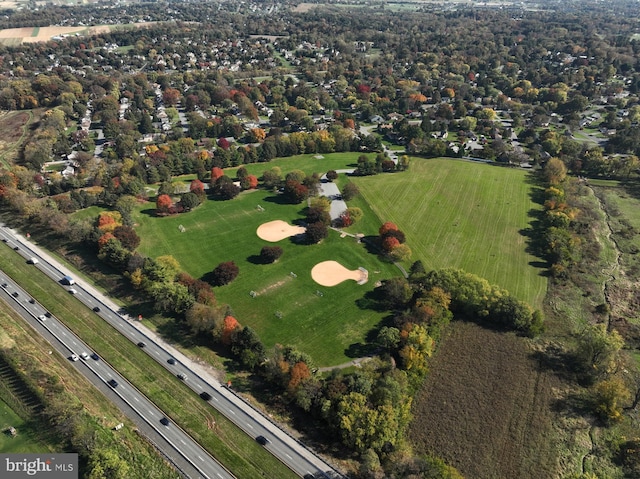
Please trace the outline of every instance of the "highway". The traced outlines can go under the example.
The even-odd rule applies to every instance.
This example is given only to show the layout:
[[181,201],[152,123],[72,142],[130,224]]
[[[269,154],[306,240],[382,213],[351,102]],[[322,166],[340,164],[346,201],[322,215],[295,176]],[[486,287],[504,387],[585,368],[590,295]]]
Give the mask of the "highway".
[[184,431],[170,422],[165,426],[161,421],[167,416],[101,358],[97,355],[70,330],[41,306],[3,272],[0,272],[0,297],[19,314],[61,354],[69,359],[80,372],[120,407],[126,415],[140,425],[141,421],[147,425],[144,431],[169,460],[184,474],[190,477],[200,477],[226,479],[231,479],[235,477],[215,460],[195,441]]
[[[34,257],[37,261],[32,267],[37,268],[72,294],[79,300],[94,311],[173,374],[183,379],[186,385],[253,438],[264,437],[268,442],[262,446],[285,464],[293,471],[301,476],[307,475],[319,478],[343,478],[334,468],[286,432],[261,412],[254,408],[231,390],[223,385],[197,364],[161,340],[139,323],[131,319],[105,296],[89,285],[75,279],[76,283],[72,285],[64,285],[62,279],[68,274],[60,264],[46,252],[25,239],[3,224],[0,228],[0,240],[15,250],[27,261]],[[127,391],[134,389],[114,371],[100,371],[103,380],[115,377],[119,384],[113,392]],[[70,351],[77,354],[89,349],[76,338],[77,344],[69,343]],[[189,452],[188,457],[192,464],[198,464],[203,453]],[[158,424],[162,413],[158,411],[156,417],[147,413],[147,417]],[[213,475],[205,474],[210,477],[218,477],[219,471],[214,471]],[[172,424],[165,429],[179,429]],[[87,366],[93,362],[83,362]]]

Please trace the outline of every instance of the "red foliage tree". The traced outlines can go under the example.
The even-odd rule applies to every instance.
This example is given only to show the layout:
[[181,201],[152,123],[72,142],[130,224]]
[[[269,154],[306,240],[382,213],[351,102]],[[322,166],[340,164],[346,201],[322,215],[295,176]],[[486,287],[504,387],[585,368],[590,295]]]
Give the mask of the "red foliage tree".
[[217,145],[221,148],[225,150],[228,150],[230,146],[230,143],[226,138],[222,137],[217,140]]
[[352,225],[353,223],[351,216],[347,210],[340,215],[340,223],[342,227],[347,227]]
[[239,267],[232,261],[220,263],[212,272],[211,275],[211,283],[215,286],[220,286],[225,285],[229,283],[235,279],[239,273]]
[[278,246],[264,246],[261,250],[260,255],[261,259],[266,263],[271,263],[275,262],[278,258],[282,256],[283,252],[282,248]]
[[211,183],[214,184],[218,178],[219,178],[225,175],[222,169],[218,167],[213,167],[211,171]]
[[385,222],[379,229],[379,234],[380,236],[384,236],[387,232],[392,230],[397,231],[398,229],[397,225],[391,222]]
[[156,202],[156,206],[158,214],[167,214],[171,211],[172,202],[171,197],[165,194],[163,195],[159,195]]
[[248,175],[247,178],[249,182],[249,187],[250,189],[254,189],[257,188],[258,184],[258,178],[254,175]]
[[308,197],[309,193],[308,188],[299,182],[294,180],[290,180],[285,183],[284,193],[289,199],[292,203],[296,204],[300,203]]
[[399,242],[400,244],[405,243],[406,240],[404,232],[400,230],[390,230],[386,232],[385,233],[385,234],[381,236],[381,240],[383,240],[388,237],[392,237],[396,238]]
[[400,243],[397,238],[396,238],[392,236],[388,236],[383,239],[382,243],[382,247],[385,252],[390,252],[396,247],[401,244]]
[[204,184],[200,180],[196,179],[191,182],[190,187],[190,192],[191,192],[199,196],[199,197],[203,197],[205,194]]
[[235,330],[241,328],[239,322],[232,316],[229,315],[224,318],[223,323],[223,327],[221,335],[221,340],[223,344],[227,345],[231,344],[232,335]]

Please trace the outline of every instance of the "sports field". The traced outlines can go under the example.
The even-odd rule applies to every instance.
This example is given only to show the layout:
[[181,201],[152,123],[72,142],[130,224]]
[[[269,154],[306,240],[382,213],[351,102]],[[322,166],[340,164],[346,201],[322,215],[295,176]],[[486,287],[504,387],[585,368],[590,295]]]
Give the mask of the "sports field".
[[353,179],[360,189],[361,193],[382,222],[393,221],[406,234],[407,242],[412,250],[414,260],[421,259],[427,270],[448,267],[460,268],[480,276],[504,288],[517,297],[536,307],[540,307],[547,287],[543,261],[527,252],[527,238],[523,233],[532,220],[529,212],[541,208],[531,200],[531,186],[527,181],[528,172],[480,163],[449,159],[412,159],[409,173],[389,174]]
[[[245,193],[231,201],[207,201],[190,213],[161,218],[153,216],[153,204],[148,204],[136,215],[137,231],[143,241],[137,250],[142,254],[154,257],[170,254],[178,260],[183,270],[198,278],[213,270],[220,262],[233,260],[239,267],[240,274],[231,284],[214,289],[219,302],[229,304],[239,323],[253,327],[268,347],[278,343],[297,347],[311,355],[319,366],[336,365],[358,356],[355,345],[365,342],[366,335],[382,318],[382,313],[359,308],[356,303],[368,291],[373,289],[376,281],[400,274],[394,266],[380,261],[376,255],[370,253],[352,237],[343,237],[334,231],[319,245],[296,244],[287,238],[276,243],[261,240],[255,232],[261,224],[280,219],[291,224],[303,217],[304,205],[283,204],[279,195],[259,190]],[[311,270],[317,263],[334,260],[352,271],[363,266],[369,273],[369,281],[361,286],[351,279],[331,287],[322,287],[311,278]],[[260,264],[257,259],[262,246],[277,245],[283,248],[284,255],[274,264]],[[184,227],[184,233],[180,232],[179,225]],[[258,204],[265,210],[259,211]]]

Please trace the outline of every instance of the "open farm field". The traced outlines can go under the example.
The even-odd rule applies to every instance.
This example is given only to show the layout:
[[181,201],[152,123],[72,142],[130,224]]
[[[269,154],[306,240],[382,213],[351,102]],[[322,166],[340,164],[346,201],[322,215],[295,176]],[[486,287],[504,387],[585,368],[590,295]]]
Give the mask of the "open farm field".
[[[382,313],[359,308],[355,302],[373,289],[376,281],[400,274],[393,265],[381,262],[376,255],[369,252],[353,238],[334,231],[319,245],[299,245],[287,238],[276,243],[261,240],[255,232],[262,223],[279,220],[292,224],[302,217],[304,205],[282,204],[279,195],[258,190],[244,193],[232,201],[207,201],[190,213],[161,218],[153,216],[155,204],[146,204],[136,216],[137,229],[142,241],[137,251],[148,256],[171,255],[179,261],[182,269],[197,278],[203,277],[223,261],[234,261],[241,272],[232,283],[214,289],[219,302],[229,304],[239,322],[255,329],[267,347],[280,343],[294,346],[310,354],[320,366],[337,365],[360,355],[359,344],[365,342],[366,334],[381,321]],[[311,269],[319,262],[334,260],[351,270],[363,267],[369,271],[369,281],[362,286],[350,280],[331,287],[322,287],[311,278]],[[260,264],[257,259],[262,246],[279,245],[285,253],[275,264]],[[179,229],[180,224],[186,229],[183,234]],[[256,205],[261,205],[265,210],[260,212]]]
[[541,207],[531,200],[532,187],[527,181],[527,171],[449,159],[413,159],[408,173],[388,174],[353,179],[360,189],[362,195],[382,222],[393,221],[406,234],[407,242],[413,252],[412,260],[422,260],[427,270],[449,267],[464,269],[506,289],[515,296],[539,309],[546,291],[547,281],[542,260],[527,252],[528,240],[524,233],[533,219],[529,213]]
[[82,35],[98,35],[108,33],[114,29],[135,28],[143,28],[152,22],[140,22],[142,23],[115,25],[100,25],[88,26],[84,25],[74,26],[63,26],[29,27],[13,28],[0,30],[0,43],[6,45],[14,45],[24,43],[46,42],[57,36]]
[[[552,371],[540,369],[526,340],[511,333],[502,333],[483,328],[473,323],[454,322],[430,364],[430,374],[416,397],[412,412],[414,416],[409,433],[416,452],[434,454],[458,469],[464,477],[478,479],[511,478],[525,479],[562,477],[558,470],[560,452],[558,435],[554,431],[552,407],[562,383]],[[587,433],[586,429],[572,432],[576,444],[584,443]]]

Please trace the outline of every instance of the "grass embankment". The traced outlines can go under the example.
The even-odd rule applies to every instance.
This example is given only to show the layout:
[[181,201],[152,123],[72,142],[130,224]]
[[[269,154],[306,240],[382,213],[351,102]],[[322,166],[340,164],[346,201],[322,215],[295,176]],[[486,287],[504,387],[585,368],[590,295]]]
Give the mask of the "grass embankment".
[[[127,340],[99,317],[68,294],[64,288],[59,287],[32,266],[28,265],[7,246],[1,246],[0,251],[0,261],[5,272],[23,286],[41,304],[64,322],[106,361],[113,366],[166,413],[175,423],[179,424],[240,479],[254,479],[258,477],[270,477],[293,478],[297,476],[267,452],[251,438],[219,414],[192,391],[134,344]],[[97,397],[103,398],[88,386],[92,393],[82,404],[95,402]]]
[[541,208],[531,200],[532,188],[527,181],[527,171],[449,159],[434,159],[428,160],[412,158],[409,172],[353,179],[367,202],[382,221],[393,221],[406,235],[406,240],[413,253],[412,260],[421,259],[426,269],[459,268],[480,276],[502,287],[518,298],[537,308],[541,306],[547,285],[542,261],[528,252],[526,231],[532,220],[531,211]]
[[[339,364],[360,354],[350,348],[365,342],[366,334],[381,321],[381,313],[359,308],[355,302],[373,289],[376,281],[398,274],[394,266],[383,262],[352,237],[341,238],[339,233],[330,230],[329,237],[317,245],[294,244],[289,238],[274,244],[261,240],[255,232],[262,223],[281,219],[290,223],[303,218],[305,205],[283,204],[281,195],[260,190],[244,193],[232,201],[207,201],[190,213],[162,218],[154,217],[154,204],[143,205],[135,216],[138,234],[143,239],[137,251],[149,256],[171,255],[178,260],[183,270],[199,278],[214,269],[220,262],[233,260],[239,267],[241,273],[231,284],[214,289],[219,302],[229,304],[239,322],[253,327],[268,347],[278,343],[295,346],[308,353],[322,366]],[[334,287],[322,287],[312,280],[310,271],[316,264],[326,260],[336,260],[349,269],[363,267],[369,271],[369,282],[359,286],[353,281],[346,281]],[[257,258],[262,247],[275,244],[283,248],[284,255],[274,264],[259,264]],[[377,218],[368,217],[362,224],[372,220],[377,226]],[[186,229],[183,234],[178,228],[180,224]],[[261,205],[265,211],[259,212],[256,205]],[[258,293],[254,298],[249,295],[251,291]]]
[[[8,307],[4,306],[0,311],[0,345],[3,355],[13,358],[14,362],[25,366],[19,377],[2,359],[2,384],[0,395],[12,404],[13,413],[1,400],[0,405],[2,431],[9,425],[15,427],[18,433],[15,439],[3,434],[0,440],[0,451],[5,452],[78,452],[69,449],[67,442],[63,442],[53,433],[51,425],[47,424],[37,413],[45,406],[32,391],[44,389],[51,386],[46,377],[53,378],[58,382],[54,386],[62,385],[70,401],[68,407],[76,412],[79,404],[89,415],[75,414],[82,423],[82,430],[92,436],[92,445],[105,445],[128,464],[128,477],[133,479],[162,478],[176,478],[176,473],[147,441],[140,437],[135,431],[135,426],[104,396],[98,393],[79,371],[72,367],[67,359],[57,353],[47,354],[52,348],[43,338]],[[3,246],[0,250],[3,267],[6,266],[6,253],[13,254]],[[121,421],[126,426],[117,432],[111,429]],[[32,382],[30,386],[22,381]]]

